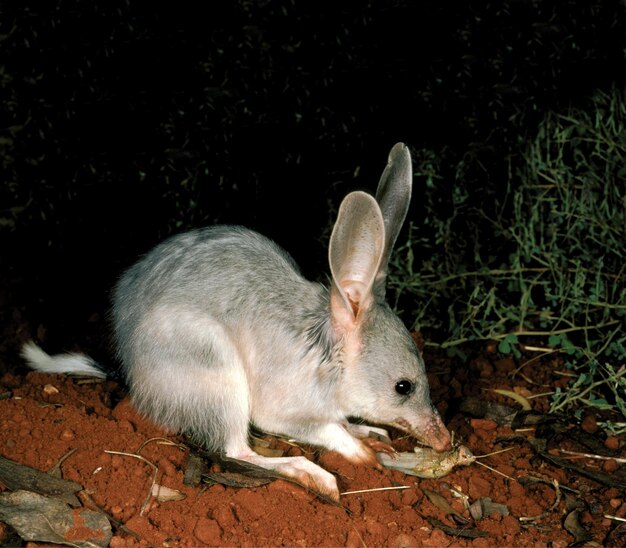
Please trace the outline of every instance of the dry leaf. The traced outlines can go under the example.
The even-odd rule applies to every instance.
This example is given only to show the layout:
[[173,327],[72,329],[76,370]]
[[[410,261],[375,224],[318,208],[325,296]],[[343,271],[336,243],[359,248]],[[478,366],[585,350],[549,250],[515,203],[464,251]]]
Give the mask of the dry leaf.
[[186,485],[196,486],[200,484],[202,480],[202,475],[207,472],[209,468],[205,460],[191,452],[188,455],[185,467],[184,478],[183,483]]
[[182,500],[186,498],[185,494],[178,490],[167,487],[162,485],[154,484],[152,488],[152,496],[156,498],[160,502],[166,502],[173,501]]
[[579,520],[579,510],[574,510],[568,514],[564,522],[564,527],[569,533],[573,535],[575,539],[574,543],[578,545],[582,544],[592,539],[594,535],[590,535],[584,528],[581,524]]
[[531,410],[531,406],[527,399],[519,394],[513,391],[501,389],[493,389],[492,391],[499,394],[510,398],[514,400],[521,405],[523,409],[529,411]]
[[483,519],[493,513],[498,513],[504,516],[510,515],[509,514],[508,508],[502,504],[493,502],[490,497],[482,497],[471,503],[469,510],[472,517],[475,521]]
[[465,519],[464,516],[454,509],[444,497],[438,493],[425,489],[423,489],[424,494],[426,495],[430,502],[446,514],[450,514]]
[[255,477],[250,477],[240,473],[234,472],[224,472],[220,473],[212,473],[204,475],[210,482],[232,487],[247,488],[252,488],[257,487],[271,483],[274,479]]
[[477,418],[482,418],[494,420],[499,426],[510,426],[514,418],[518,414],[518,409],[492,402],[488,402],[479,398],[473,397],[463,398],[460,404],[460,411]]

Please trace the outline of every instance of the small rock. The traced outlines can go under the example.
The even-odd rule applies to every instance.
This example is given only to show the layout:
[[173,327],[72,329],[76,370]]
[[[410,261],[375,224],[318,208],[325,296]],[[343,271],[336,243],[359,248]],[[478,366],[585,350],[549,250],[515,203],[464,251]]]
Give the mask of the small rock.
[[495,354],[498,349],[498,345],[495,341],[491,341],[485,345],[485,351],[489,354]]
[[413,537],[405,533],[399,535],[391,542],[391,546],[395,548],[410,548],[419,546],[418,541]]
[[604,472],[609,473],[613,473],[617,471],[619,469],[619,465],[615,459],[611,459],[604,461],[604,462],[602,467]]
[[60,439],[64,441],[69,441],[74,440],[75,436],[74,432],[68,429],[64,430],[61,434]]
[[597,431],[598,427],[596,419],[592,414],[587,414],[584,418],[581,424],[581,428],[586,432],[592,434]]
[[217,521],[207,518],[199,518],[194,528],[193,534],[201,543],[211,546],[221,545],[221,541],[222,531]]
[[119,519],[122,515],[123,513],[123,509],[120,505],[116,505],[111,507],[110,512],[113,516]]
[[494,420],[488,419],[478,419],[474,418],[476,419],[471,419],[470,424],[474,430],[479,430],[492,431],[497,429],[497,424]]

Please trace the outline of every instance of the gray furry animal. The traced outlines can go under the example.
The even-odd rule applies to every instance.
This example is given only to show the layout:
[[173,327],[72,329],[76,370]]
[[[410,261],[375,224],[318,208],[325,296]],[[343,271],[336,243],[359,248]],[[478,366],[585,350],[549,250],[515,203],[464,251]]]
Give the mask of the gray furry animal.
[[[398,428],[440,451],[450,450],[450,435],[431,402],[424,364],[406,328],[384,300],[388,259],[407,212],[411,194],[412,172],[409,149],[400,142],[392,148],[375,197],[357,190],[344,198],[330,239],[329,260],[332,279],[328,288],[303,278],[291,258],[273,242],[258,233],[238,226],[215,226],[176,235],[158,246],[123,274],[114,292],[113,317],[118,353],[133,402],[141,412],[171,430],[187,432],[208,449],[275,471],[336,499],[340,496],[334,476],[304,457],[269,458],[256,454],[249,446],[249,426],[339,452],[352,462],[376,464],[374,449],[364,440],[370,429],[348,422],[349,417]],[[35,370],[106,375],[91,359],[77,354],[49,356],[33,343],[26,343],[22,354]]]

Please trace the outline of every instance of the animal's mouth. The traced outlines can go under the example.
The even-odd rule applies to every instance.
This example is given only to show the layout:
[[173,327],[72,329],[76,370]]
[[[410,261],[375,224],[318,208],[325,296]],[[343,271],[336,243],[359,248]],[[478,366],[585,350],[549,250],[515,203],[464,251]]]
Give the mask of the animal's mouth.
[[425,423],[416,427],[410,423],[405,419],[400,417],[395,419],[390,425],[398,428],[410,434],[419,441],[431,447],[438,452],[445,452],[452,449],[451,439],[450,434],[438,414],[433,414]]

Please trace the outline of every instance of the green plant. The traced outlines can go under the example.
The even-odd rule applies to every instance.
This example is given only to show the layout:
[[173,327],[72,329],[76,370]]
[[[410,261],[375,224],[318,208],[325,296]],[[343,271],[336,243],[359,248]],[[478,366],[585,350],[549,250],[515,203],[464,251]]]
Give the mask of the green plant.
[[[551,409],[557,411],[574,404],[600,408],[617,408],[626,418],[626,102],[624,93],[614,88],[608,92],[596,92],[585,107],[571,108],[565,113],[547,112],[533,139],[508,158],[508,176],[504,191],[471,195],[472,181],[465,180],[461,169],[446,203],[448,213],[442,213],[440,168],[433,153],[417,153],[417,177],[426,181],[427,195],[425,222],[419,229],[412,225],[407,241],[394,257],[390,285],[395,292],[396,305],[413,298],[414,327],[432,332],[442,347],[458,354],[462,343],[482,339],[498,340],[500,352],[520,354],[530,343],[547,351],[563,353],[574,380],[567,389],[555,392]],[[416,267],[416,254],[423,258]]]

